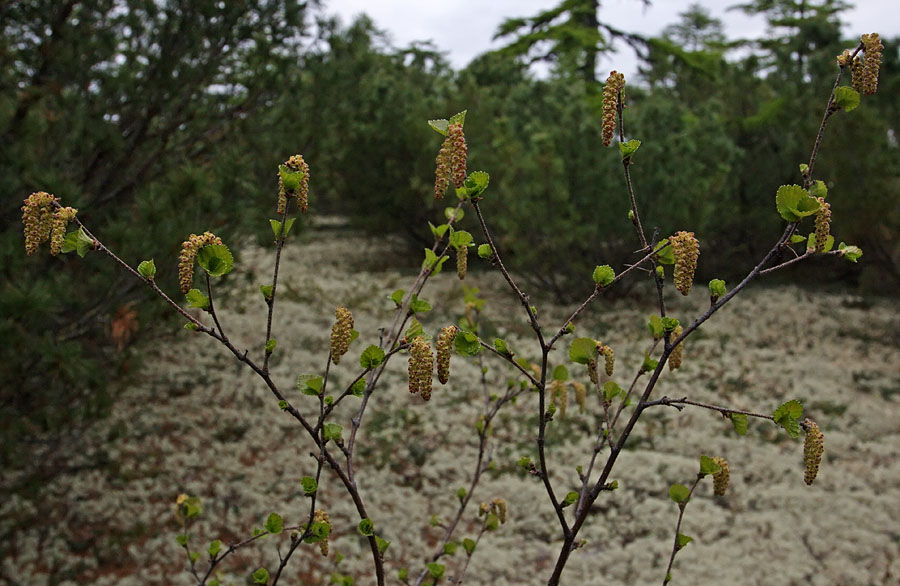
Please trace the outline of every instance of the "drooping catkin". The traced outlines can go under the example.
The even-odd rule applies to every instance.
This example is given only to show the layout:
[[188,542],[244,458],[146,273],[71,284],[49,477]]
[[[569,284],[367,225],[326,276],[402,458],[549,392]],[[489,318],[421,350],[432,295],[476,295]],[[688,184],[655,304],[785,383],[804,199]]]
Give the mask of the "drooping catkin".
[[61,207],[56,210],[51,223],[50,238],[50,249],[51,255],[55,256],[60,253],[66,233],[66,227],[68,222],[74,219],[77,213],[77,209],[69,207]]
[[501,524],[505,524],[507,517],[507,505],[504,499],[498,497],[493,499],[491,505]]
[[693,232],[678,231],[668,240],[674,257],[674,279],[676,288],[684,295],[688,295],[691,289],[699,255],[699,243]]
[[296,197],[298,201],[298,208],[300,212],[305,214],[308,209],[308,198],[309,168],[302,155],[297,154],[290,157],[284,164],[292,173],[302,173],[299,184],[296,188],[292,188],[285,186],[280,171],[278,175],[278,197],[277,214],[285,214],[287,203],[291,197]]
[[815,217],[815,252],[820,253],[824,251],[830,232],[831,213],[830,206],[822,197],[818,197],[820,207]]
[[585,411],[586,404],[587,390],[586,386],[582,383],[577,381],[572,381],[572,385],[574,393],[575,400],[579,407],[579,412],[582,413]]
[[551,404],[556,406],[561,416],[565,416],[566,412],[568,396],[567,387],[564,381],[553,379],[550,384],[550,392]]
[[824,436],[815,422],[807,418],[804,423],[806,424],[806,435],[804,445],[804,455],[805,471],[804,480],[807,485],[811,485],[817,476],[824,448]]
[[597,385],[598,383],[597,360],[590,360],[587,365],[589,377],[592,384]]
[[37,250],[40,243],[47,241],[50,236],[53,214],[53,204],[58,199],[45,192],[34,192],[25,199],[21,208],[22,212],[22,219],[24,230],[26,255],[33,255]]
[[430,399],[432,391],[434,360],[430,343],[422,336],[417,336],[411,343],[409,347],[409,364],[408,368],[409,380],[409,392],[415,394],[421,394],[422,398],[426,401]]
[[604,356],[605,360],[605,371],[608,377],[613,376],[615,361],[614,351],[610,346],[606,345],[601,345],[599,349],[599,353]]
[[450,173],[451,179],[455,187],[459,188],[463,187],[466,177],[467,155],[467,147],[462,124],[456,123],[448,125],[448,139],[451,143],[450,164]]
[[200,235],[192,234],[183,242],[178,264],[180,289],[185,294],[192,288],[194,272],[194,264],[198,250],[206,245],[223,245],[222,239],[207,231]]
[[862,69],[861,92],[867,95],[871,95],[877,92],[879,70],[882,58],[883,44],[878,33],[862,34],[861,39],[863,47],[865,61]]
[[623,90],[625,83],[624,75],[613,70],[607,79],[603,90],[602,103],[602,142],[604,146],[610,146],[614,135],[620,90]]
[[449,381],[450,369],[451,349],[455,338],[459,330],[457,326],[451,325],[442,329],[439,335],[437,345],[437,365],[438,379],[441,384],[445,384]]
[[467,271],[467,257],[468,247],[462,245],[457,251],[457,274],[459,279],[461,280],[465,278]]
[[719,496],[723,496],[728,488],[730,480],[730,470],[728,462],[723,458],[714,456],[713,461],[720,466],[720,471],[714,474],[713,473],[714,495]]
[[[682,342],[673,348],[668,361],[668,366],[670,371],[680,368],[683,358],[683,350],[684,342]],[[673,340],[678,338],[683,333],[683,329],[681,325],[677,325],[671,334],[671,339]]]
[[332,361],[335,365],[339,364],[341,358],[348,350],[352,335],[352,330],[354,325],[354,321],[351,313],[346,307],[339,305],[335,311],[335,316],[336,320],[332,328],[330,340],[331,342],[331,357]]

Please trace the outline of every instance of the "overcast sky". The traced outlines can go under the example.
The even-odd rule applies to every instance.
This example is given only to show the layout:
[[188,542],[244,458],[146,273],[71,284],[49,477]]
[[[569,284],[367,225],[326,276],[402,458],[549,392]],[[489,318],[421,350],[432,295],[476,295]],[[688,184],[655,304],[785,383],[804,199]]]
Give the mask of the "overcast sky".
[[[326,12],[339,14],[346,25],[355,16],[365,11],[379,28],[388,31],[395,46],[402,47],[413,41],[432,40],[440,50],[446,53],[455,68],[464,67],[473,57],[502,45],[491,40],[499,25],[505,18],[531,16],[558,4],[561,0],[325,0]],[[739,11],[728,11],[727,7],[737,4],[739,0],[653,0],[650,8],[644,8],[641,0],[603,0],[600,15],[601,20],[626,31],[650,35],[658,33],[667,25],[677,21],[678,15],[695,1],[708,8],[713,16],[723,21],[728,38],[751,38],[765,33],[765,21],[761,18],[749,18]],[[857,0],[854,7],[844,13],[844,34],[849,37],[869,32],[878,32],[885,37],[900,36],[900,19],[898,15],[898,0]],[[600,63],[602,69],[617,69],[632,77],[638,65],[629,49],[623,46],[618,53]]]

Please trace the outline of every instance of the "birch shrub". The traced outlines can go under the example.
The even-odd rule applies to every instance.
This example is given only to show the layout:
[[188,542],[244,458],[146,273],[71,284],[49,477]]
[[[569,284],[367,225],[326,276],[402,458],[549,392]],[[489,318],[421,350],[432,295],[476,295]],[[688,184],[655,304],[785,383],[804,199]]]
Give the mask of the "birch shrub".
[[[667,235],[646,228],[636,201],[630,167],[643,143],[625,133],[626,79],[614,70],[603,91],[602,142],[607,146],[617,143],[626,196],[630,205],[626,219],[635,230],[636,258],[599,265],[585,278],[593,281],[593,292],[562,323],[548,324],[504,264],[502,245],[493,237],[488,218],[493,197],[515,197],[515,193],[491,195],[486,171],[468,171],[464,112],[428,124],[444,138],[436,158],[435,199],[452,198],[441,222],[428,224],[434,240],[409,288],[385,293],[396,307],[392,322],[384,324],[379,339],[359,339],[350,303],[336,307],[327,362],[296,377],[296,389],[283,387],[269,374],[274,355],[285,351],[278,346],[276,310],[279,270],[284,246],[297,219],[308,212],[310,170],[301,154],[290,157],[277,171],[277,218],[271,220],[275,260],[271,280],[259,285],[260,300],[268,309],[258,348],[235,346],[216,310],[213,282],[235,269],[230,248],[214,233],[191,234],[183,243],[177,266],[183,306],[156,285],[156,261],[147,259],[132,268],[83,224],[76,211],[45,191],[30,195],[22,206],[26,253],[33,254],[47,241],[52,255],[104,253],[186,319],[187,334],[218,344],[256,374],[281,412],[305,430],[311,459],[294,472],[309,505],[299,515],[272,513],[243,539],[228,543],[191,533],[191,523],[204,511],[200,498],[182,493],[174,502],[174,513],[182,529],[175,538],[185,551],[187,570],[197,584],[215,586],[232,553],[275,535],[278,565],[257,568],[250,578],[255,584],[278,584],[296,556],[340,556],[329,547],[334,522],[316,500],[322,483],[340,485],[358,515],[357,530],[371,551],[371,575],[355,577],[367,583],[461,584],[480,540],[503,528],[508,516],[524,505],[513,495],[477,495],[480,480],[492,462],[492,422],[512,402],[528,403],[536,418],[517,466],[543,487],[547,506],[558,522],[558,555],[546,583],[559,585],[568,560],[586,543],[578,534],[603,496],[620,488],[613,473],[625,446],[645,412],[659,408],[704,409],[719,413],[739,435],[747,435],[749,418],[769,421],[793,439],[805,438],[796,458],[804,462],[803,482],[813,486],[822,458],[825,440],[818,424],[804,415],[804,405],[788,398],[767,412],[656,394],[658,383],[690,359],[690,336],[754,280],[819,255],[856,262],[863,252],[856,246],[836,242],[830,231],[832,213],[826,184],[814,174],[818,150],[831,117],[856,109],[862,96],[876,92],[881,43],[877,34],[863,36],[859,45],[837,57],[839,70],[808,160],[798,166],[798,184],[773,186],[774,202],[760,202],[785,222],[783,231],[765,255],[732,288],[718,278],[708,282],[709,305],[699,316],[675,316],[667,312],[667,298],[691,293],[702,244],[689,228]],[[381,378],[391,360],[406,360],[412,409],[437,393],[452,393],[454,360],[477,360],[484,374],[492,361],[510,372],[507,385],[492,389],[483,375],[486,403],[474,429],[478,450],[468,487],[456,489],[458,505],[445,516],[419,520],[442,529],[440,543],[417,560],[394,560],[384,535],[403,528],[382,528],[358,481],[358,440],[371,406],[383,398]],[[484,302],[473,288],[464,287],[465,312],[457,324],[436,324],[427,319],[432,307],[423,295],[431,276],[453,267],[462,281],[472,261],[488,264],[502,275],[530,326],[533,342],[514,347],[504,339],[487,337],[478,318]],[[625,279],[649,279],[655,287],[659,310],[636,335],[646,339],[646,350],[636,372],[622,373],[608,335],[583,318],[586,309]],[[672,548],[661,583],[671,583],[676,555],[693,540],[680,529],[689,503],[699,484],[709,477],[715,497],[727,493],[732,470],[750,463],[726,461],[719,453],[697,453],[697,475],[667,489],[672,502]],[[579,462],[556,462],[546,448],[548,430],[561,425],[576,409],[590,421],[594,448]],[[578,490],[565,490],[551,478],[551,466],[574,470]],[[467,212],[474,214],[481,232],[474,235],[455,226]],[[464,536],[462,519],[478,519],[476,533]],[[337,573],[332,581],[352,585],[354,577]],[[400,571],[388,577],[385,560]],[[840,83],[849,72],[850,85]]]

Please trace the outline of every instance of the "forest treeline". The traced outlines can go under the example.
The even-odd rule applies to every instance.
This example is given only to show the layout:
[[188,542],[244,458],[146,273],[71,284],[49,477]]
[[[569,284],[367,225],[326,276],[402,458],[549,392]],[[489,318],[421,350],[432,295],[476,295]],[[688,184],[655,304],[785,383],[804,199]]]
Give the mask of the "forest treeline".
[[[778,185],[801,182],[798,167],[808,152],[835,73],[835,57],[848,44],[841,34],[841,1],[754,0],[742,7],[769,19],[769,36],[753,42],[725,39],[720,23],[695,6],[651,40],[606,26],[598,0],[566,1],[552,11],[507,21],[498,32],[507,48],[480,56],[458,72],[429,43],[394,48],[365,16],[345,25],[327,16],[327,3],[287,1],[34,0],[0,5],[0,188],[3,222],[0,244],[0,334],[7,343],[0,346],[0,463],[4,468],[39,462],[38,476],[66,471],[55,448],[111,405],[110,383],[136,367],[128,348],[154,322],[170,327],[144,290],[114,266],[91,257],[58,271],[65,258],[25,257],[20,222],[22,199],[38,189],[60,195],[129,263],[155,258],[161,287],[175,292],[177,254],[186,235],[211,227],[228,243],[252,234],[263,239],[275,206],[275,168],[292,153],[303,153],[311,168],[311,202],[316,214],[344,214],[355,229],[405,237],[413,264],[444,208],[432,200],[436,135],[424,122],[465,110],[470,168],[490,171],[492,217],[511,266],[558,299],[589,291],[593,266],[631,260],[630,230],[619,156],[600,145],[600,95],[606,74],[595,63],[616,42],[641,56],[641,79],[627,79],[627,136],[644,141],[633,171],[638,201],[662,236],[683,228],[695,231],[708,255],[701,255],[700,278],[731,278],[769,246],[781,229],[773,203]],[[879,92],[830,131],[815,176],[826,181],[835,216],[832,232],[866,251],[861,265],[811,262],[805,276],[890,295],[900,281],[900,155],[896,132],[900,124],[898,38],[886,38]],[[528,63],[539,58],[550,62],[549,76],[534,77]]]

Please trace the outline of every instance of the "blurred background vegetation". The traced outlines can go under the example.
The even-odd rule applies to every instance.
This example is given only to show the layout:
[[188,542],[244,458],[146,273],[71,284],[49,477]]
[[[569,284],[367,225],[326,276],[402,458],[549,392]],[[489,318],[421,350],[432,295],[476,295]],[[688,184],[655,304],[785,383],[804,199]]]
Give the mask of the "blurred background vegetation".
[[[162,288],[175,291],[177,252],[187,234],[211,229],[231,243],[263,235],[275,207],[274,170],[289,154],[303,153],[311,167],[313,212],[346,216],[353,229],[401,235],[410,245],[410,257],[397,262],[417,264],[429,221],[442,217],[430,194],[439,140],[424,122],[466,109],[471,169],[491,172],[488,209],[511,267],[546,293],[564,301],[586,292],[594,264],[628,262],[635,248],[618,155],[602,149],[599,136],[599,94],[607,73],[596,70],[596,59],[619,37],[642,58],[641,78],[628,80],[627,132],[645,141],[633,170],[644,223],[666,235],[677,229],[695,230],[702,244],[701,278],[734,278],[770,244],[781,228],[773,203],[778,184],[799,183],[798,164],[806,160],[833,80],[835,56],[857,41],[840,38],[841,1],[754,0],[741,9],[766,15],[771,35],[756,41],[726,40],[720,23],[696,6],[650,40],[605,26],[596,0],[562,1],[556,11],[506,21],[497,34],[509,44],[456,72],[431,44],[394,48],[365,16],[346,26],[327,16],[327,3],[287,1],[35,0],[0,4],[0,195],[3,222],[0,243],[0,386],[0,468],[30,472],[2,485],[4,492],[21,492],[69,470],[61,446],[76,443],[81,429],[110,408],[115,384],[136,371],[138,357],[129,349],[142,336],[177,330],[178,323],[141,286],[104,258],[90,254],[83,261],[24,254],[19,207],[29,192],[43,190],[61,196],[100,237],[131,264],[155,257]],[[900,281],[897,198],[900,188],[898,39],[886,39],[879,93],[830,127],[815,175],[829,183],[838,239],[864,247],[861,264],[813,261],[790,274],[869,293],[893,295]],[[550,62],[549,76],[535,77],[528,67],[535,59]]]

